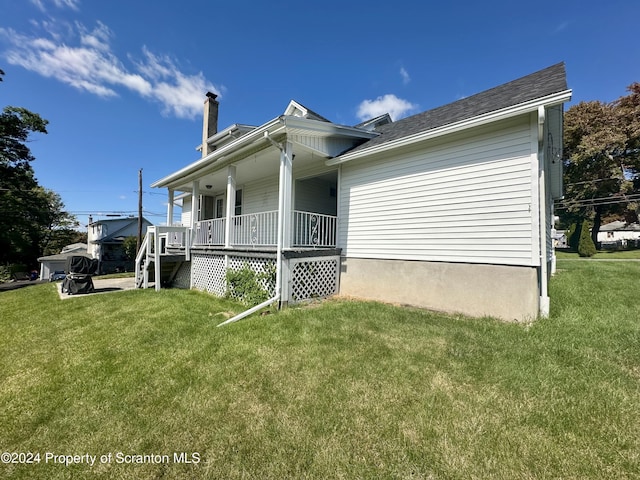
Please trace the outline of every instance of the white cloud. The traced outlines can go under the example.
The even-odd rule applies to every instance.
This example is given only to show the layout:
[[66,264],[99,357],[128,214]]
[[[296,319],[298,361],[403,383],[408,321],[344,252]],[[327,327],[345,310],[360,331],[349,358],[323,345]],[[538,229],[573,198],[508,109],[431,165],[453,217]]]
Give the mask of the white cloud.
[[76,10],[78,10],[80,2],[80,0],[53,0],[54,4],[59,8],[62,8],[67,7]]
[[401,67],[400,70],[400,74],[402,78],[403,82],[404,85],[408,84],[411,80],[410,76],[406,69],[403,67]]
[[160,57],[155,55],[143,46],[144,61],[137,64],[137,70],[143,75],[154,83],[152,95],[164,105],[163,113],[172,114],[180,118],[188,118],[201,113],[203,101],[203,94],[209,90],[220,95],[220,90],[206,80],[202,72],[194,75],[186,75],[179,70],[172,59],[167,56]]
[[32,3],[43,12],[46,12],[46,8],[45,3],[52,3],[56,7],[61,9],[64,8],[69,8],[75,10],[79,10],[80,0],[31,0],[31,4]]
[[358,118],[364,121],[387,113],[395,120],[404,117],[417,110],[418,106],[407,101],[399,98],[392,94],[388,94],[378,97],[374,100],[363,100],[358,107],[357,114]]
[[[169,56],[156,56],[144,46],[142,50],[144,60],[140,62],[132,61],[134,67],[129,70],[112,51],[110,43],[114,33],[104,24],[99,21],[93,30],[86,29],[82,24],[66,25],[69,31],[61,36],[59,26],[49,22],[40,26],[46,30],[46,35],[35,37],[24,35],[11,29],[0,28],[0,37],[4,37],[11,46],[4,54],[10,64],[17,65],[46,77],[55,79],[78,89],[103,97],[117,97],[123,90],[129,90],[151,101],[159,102],[162,106],[162,114],[184,118],[194,118],[201,114],[204,93],[208,90],[220,95],[220,90],[205,78],[201,71],[193,76],[183,73]],[[56,3],[77,4],[75,0],[57,0]]]

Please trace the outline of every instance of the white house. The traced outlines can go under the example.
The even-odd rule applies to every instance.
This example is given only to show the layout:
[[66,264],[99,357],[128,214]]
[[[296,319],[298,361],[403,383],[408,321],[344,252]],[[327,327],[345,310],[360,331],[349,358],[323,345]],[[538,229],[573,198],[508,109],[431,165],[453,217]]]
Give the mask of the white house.
[[597,236],[598,243],[604,248],[616,249],[617,248],[626,248],[630,246],[637,246],[640,242],[640,225],[637,223],[629,223],[622,221],[614,221],[601,226]]
[[[168,226],[149,228],[146,245],[137,262],[140,285],[148,285],[149,264],[172,261],[174,284],[225,294],[225,271],[246,265],[258,272],[276,268],[276,277],[271,300],[283,303],[336,293],[472,315],[521,320],[548,314],[549,302],[547,287],[552,251],[553,200],[562,196],[562,104],[570,99],[563,63],[556,65],[456,102],[394,122],[387,114],[355,126],[337,125],[293,100],[282,114],[258,127],[236,124],[217,132],[218,103],[212,93],[206,99],[201,158],[151,184],[168,190]],[[171,225],[174,202],[182,200],[182,226]],[[155,269],[156,288],[160,288],[162,267]]]
[[[126,237],[138,235],[138,217],[111,218],[93,221],[90,216],[88,226],[87,241],[88,245],[87,252],[90,257],[99,260],[99,273],[110,273],[119,270],[128,270],[133,267],[133,262],[124,256],[123,243]],[[152,223],[143,218],[142,232],[145,232]]]

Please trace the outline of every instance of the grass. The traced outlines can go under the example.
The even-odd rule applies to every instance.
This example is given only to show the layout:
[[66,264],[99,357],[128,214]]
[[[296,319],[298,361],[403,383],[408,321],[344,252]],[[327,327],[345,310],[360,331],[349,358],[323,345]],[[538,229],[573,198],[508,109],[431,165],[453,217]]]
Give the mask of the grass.
[[[640,305],[637,300],[640,262],[569,262],[560,260],[558,273],[551,283],[552,317],[526,325],[507,324],[489,319],[473,319],[374,303],[337,300],[252,318],[219,329],[214,326],[241,306],[192,291],[129,291],[59,301],[51,284],[0,293],[0,451],[41,453],[43,459],[39,465],[0,465],[0,477],[39,479],[88,478],[265,478],[396,478],[427,479],[640,478]],[[44,463],[44,453],[113,455],[111,463],[64,466]],[[170,455],[169,463],[117,464],[115,453]],[[198,453],[198,464],[175,464],[173,452]]]
[[[628,259],[640,259],[640,249],[635,249],[633,250],[600,250],[591,258],[596,259]],[[556,250],[556,255],[558,259],[572,259],[581,258],[577,252],[567,252]]]

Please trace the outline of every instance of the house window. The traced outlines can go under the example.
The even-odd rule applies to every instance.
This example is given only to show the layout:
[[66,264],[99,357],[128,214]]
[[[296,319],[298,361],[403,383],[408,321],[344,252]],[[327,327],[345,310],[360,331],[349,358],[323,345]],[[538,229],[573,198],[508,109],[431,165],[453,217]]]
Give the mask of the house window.
[[235,208],[234,215],[241,215],[242,213],[242,189],[238,189],[235,193]]

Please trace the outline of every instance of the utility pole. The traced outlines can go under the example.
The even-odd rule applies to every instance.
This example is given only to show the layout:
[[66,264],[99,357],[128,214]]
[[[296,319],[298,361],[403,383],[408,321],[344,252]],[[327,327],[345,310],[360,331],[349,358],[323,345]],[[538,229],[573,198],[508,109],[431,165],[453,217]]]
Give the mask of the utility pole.
[[140,249],[142,241],[142,214],[143,210],[142,191],[142,167],[138,173],[138,187],[139,185],[138,193],[138,226],[137,237],[136,254]]

